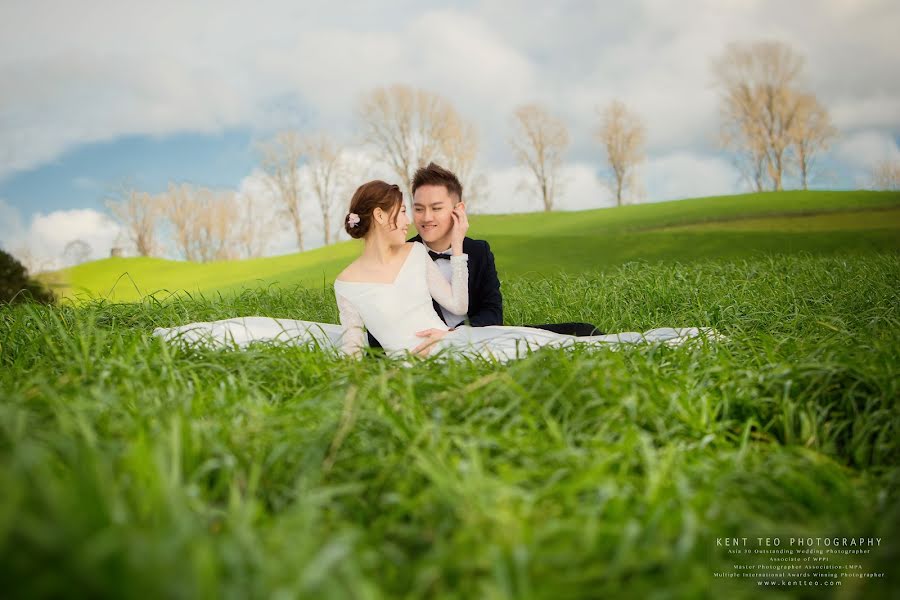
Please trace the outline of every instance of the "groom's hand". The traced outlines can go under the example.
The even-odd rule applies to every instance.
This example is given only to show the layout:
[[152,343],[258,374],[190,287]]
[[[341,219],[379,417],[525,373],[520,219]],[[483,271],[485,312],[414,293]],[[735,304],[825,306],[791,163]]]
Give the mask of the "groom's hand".
[[433,328],[431,329],[424,330],[416,333],[417,336],[427,338],[425,341],[414,349],[412,353],[423,357],[429,354],[433,345],[443,338],[449,331]]

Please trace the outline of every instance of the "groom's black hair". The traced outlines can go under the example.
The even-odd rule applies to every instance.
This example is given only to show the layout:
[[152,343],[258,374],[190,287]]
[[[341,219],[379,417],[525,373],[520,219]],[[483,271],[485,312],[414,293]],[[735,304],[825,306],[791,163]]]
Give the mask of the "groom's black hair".
[[457,201],[461,201],[463,189],[459,180],[455,174],[431,161],[427,166],[419,168],[414,175],[412,185],[412,193],[414,194],[418,188],[426,185],[444,186],[451,196],[455,196]]

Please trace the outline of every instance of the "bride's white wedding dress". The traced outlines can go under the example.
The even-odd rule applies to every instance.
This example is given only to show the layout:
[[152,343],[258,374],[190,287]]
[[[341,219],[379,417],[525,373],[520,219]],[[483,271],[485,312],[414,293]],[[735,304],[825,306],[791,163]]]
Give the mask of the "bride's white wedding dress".
[[[429,329],[449,329],[433,309],[432,298],[455,314],[466,314],[468,307],[468,279],[466,254],[450,258],[452,271],[451,282],[447,281],[435,265],[422,244],[413,242],[404,263],[392,283],[350,282],[338,280],[334,284],[341,325],[298,320],[251,317],[196,323],[176,327],[155,329],[153,334],[168,340],[224,347],[242,347],[253,342],[280,342],[294,344],[314,344],[327,349],[337,349],[348,355],[358,355],[366,344],[365,328],[369,330],[389,355],[406,355],[424,341],[415,333]],[[528,351],[547,346],[564,347],[579,345],[606,346],[627,343],[655,342],[676,345],[693,338],[716,336],[712,330],[693,328],[659,328],[640,333],[632,332],[585,337],[575,337],[527,327],[496,326],[480,327],[460,326],[448,333],[432,347],[431,354],[477,356],[505,361],[523,356]]]

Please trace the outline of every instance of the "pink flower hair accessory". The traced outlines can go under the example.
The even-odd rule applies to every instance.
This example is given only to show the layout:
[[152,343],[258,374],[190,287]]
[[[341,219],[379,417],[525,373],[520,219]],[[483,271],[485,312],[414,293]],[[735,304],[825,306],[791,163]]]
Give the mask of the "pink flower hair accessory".
[[347,219],[348,224],[350,228],[354,228],[358,225],[360,221],[360,217],[355,213],[349,213]]

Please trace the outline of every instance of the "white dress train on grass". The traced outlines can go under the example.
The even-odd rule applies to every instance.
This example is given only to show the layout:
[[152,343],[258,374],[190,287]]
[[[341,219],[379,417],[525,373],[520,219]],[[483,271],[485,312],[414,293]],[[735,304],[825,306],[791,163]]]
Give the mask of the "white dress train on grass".
[[[449,283],[436,267],[422,244],[413,244],[393,283],[375,283],[335,281],[334,287],[341,321],[340,325],[307,321],[261,317],[247,317],[196,323],[170,328],[156,328],[153,333],[167,340],[218,347],[243,347],[253,342],[273,342],[305,345],[315,344],[324,349],[338,350],[349,355],[359,355],[366,344],[366,328],[380,341],[388,356],[404,356],[424,341],[415,333],[429,329],[449,329],[433,309],[432,298],[452,312],[465,315],[468,308],[468,275],[466,254],[451,258],[452,277]],[[529,351],[544,347],[568,347],[577,345],[612,346],[621,344],[658,343],[677,345],[691,339],[719,337],[712,329],[686,328],[659,328],[640,333],[632,332],[584,337],[576,337],[533,328],[502,326],[475,327],[459,326],[434,345],[431,354],[471,356],[506,361],[521,357]]]

